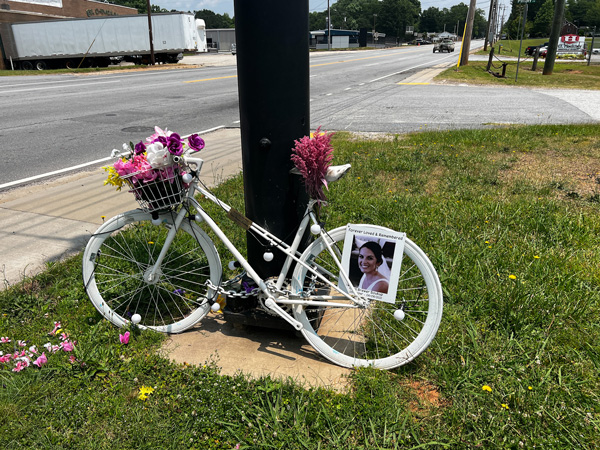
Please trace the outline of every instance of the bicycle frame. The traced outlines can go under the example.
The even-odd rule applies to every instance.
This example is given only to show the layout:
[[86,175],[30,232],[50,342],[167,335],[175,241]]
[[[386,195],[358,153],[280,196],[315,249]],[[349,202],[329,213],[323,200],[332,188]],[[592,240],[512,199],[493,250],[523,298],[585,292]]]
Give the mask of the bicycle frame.
[[[303,328],[302,324],[296,320],[277,304],[312,306],[322,306],[325,302],[313,299],[285,297],[274,297],[272,292],[264,281],[215,222],[194,197],[195,192],[200,193],[207,199],[224,209],[230,216],[244,221],[244,227],[258,235],[286,255],[283,266],[276,280],[275,289],[279,290],[283,287],[286,280],[286,275],[294,262],[301,265],[331,287],[340,292],[341,296],[353,303],[337,303],[327,302],[328,307],[355,308],[364,307],[367,303],[359,295],[351,282],[339,259],[325,238],[326,234],[320,225],[320,234],[326,244],[331,255],[338,266],[345,285],[350,287],[351,293],[344,292],[319,273],[316,269],[301,261],[298,249],[310,223],[318,225],[314,209],[315,200],[310,200],[293,241],[290,245],[255,223],[244,217],[230,206],[223,202],[209,191],[198,186],[198,182],[194,179],[190,184],[184,202],[194,207],[202,220],[224,244],[238,262],[267,298],[265,305],[276,313],[298,330]],[[155,274],[159,269],[165,255],[175,236],[177,230],[188,213],[188,208],[180,208],[174,221],[175,226],[169,231],[164,245],[153,268],[148,274],[148,281],[152,281]],[[318,298],[330,300],[331,296],[320,296]]]

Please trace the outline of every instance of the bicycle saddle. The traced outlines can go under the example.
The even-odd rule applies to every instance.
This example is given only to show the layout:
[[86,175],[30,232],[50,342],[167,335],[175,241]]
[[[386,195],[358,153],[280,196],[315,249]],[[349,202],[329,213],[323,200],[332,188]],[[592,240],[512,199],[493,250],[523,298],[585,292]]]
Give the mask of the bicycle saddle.
[[[331,182],[336,181],[343,177],[346,173],[351,167],[351,164],[346,164],[344,165],[330,166],[327,171],[325,178],[326,182]],[[290,173],[294,174],[299,175],[301,174],[299,170],[295,167],[290,170]]]

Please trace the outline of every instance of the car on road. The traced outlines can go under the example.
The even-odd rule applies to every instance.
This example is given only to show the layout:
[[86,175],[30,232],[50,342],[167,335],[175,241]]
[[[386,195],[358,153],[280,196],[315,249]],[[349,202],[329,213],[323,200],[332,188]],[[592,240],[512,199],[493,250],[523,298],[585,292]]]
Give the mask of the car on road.
[[433,49],[433,53],[438,52],[454,52],[455,46],[454,42],[449,39],[445,39],[440,42],[436,42],[434,45]]

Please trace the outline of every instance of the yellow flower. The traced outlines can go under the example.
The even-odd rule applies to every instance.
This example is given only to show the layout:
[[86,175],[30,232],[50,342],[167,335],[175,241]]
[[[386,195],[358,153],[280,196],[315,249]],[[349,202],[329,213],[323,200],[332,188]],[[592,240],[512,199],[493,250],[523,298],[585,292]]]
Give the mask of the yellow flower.
[[539,259],[540,257],[538,255],[534,255],[534,259]]
[[486,385],[485,384],[482,388],[482,390],[490,392],[492,392],[492,388],[490,386]]
[[501,407],[507,410],[509,409],[509,406],[506,404],[501,404]]
[[141,388],[140,386],[138,398],[145,401],[148,397],[148,395],[149,395],[154,392],[154,388],[146,386],[142,386]]
[[528,386],[528,390],[532,390],[534,388],[532,386]]
[[511,274],[510,276],[509,274],[509,279],[516,280],[517,277],[516,276]]

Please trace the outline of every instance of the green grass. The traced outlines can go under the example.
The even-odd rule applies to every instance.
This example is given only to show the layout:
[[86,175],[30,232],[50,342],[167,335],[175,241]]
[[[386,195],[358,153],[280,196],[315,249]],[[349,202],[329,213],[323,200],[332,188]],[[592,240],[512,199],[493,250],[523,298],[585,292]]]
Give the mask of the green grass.
[[[532,71],[532,59],[520,62],[517,78],[517,61],[509,61],[504,78],[497,77],[486,71],[487,62],[479,61],[470,61],[468,65],[457,68],[453,67],[446,70],[436,77],[434,81],[443,82],[464,83],[485,85],[506,86],[527,86],[545,88],[576,89],[590,89],[595,90],[600,89],[600,65],[589,65],[585,63],[563,62],[555,64],[552,75],[542,75],[544,61],[539,59],[536,72]],[[502,69],[502,62],[494,59],[491,71],[501,75]]]
[[[539,126],[498,129],[416,133],[371,141],[339,133],[334,140],[336,163],[352,163],[352,173],[330,187],[326,217],[328,228],[351,222],[375,223],[406,232],[429,256],[441,277],[446,303],[440,330],[430,348],[409,365],[390,372],[360,370],[351,374],[347,393],[298,386],[291,381],[221,375],[215,363],[200,367],[172,364],[157,351],[163,337],[149,332],[135,334],[128,346],[119,344],[119,331],[97,315],[82,289],[79,257],[49,265],[47,271],[0,293],[0,335],[12,338],[12,344],[0,344],[0,351],[11,351],[17,339],[28,340],[27,345],[58,341],[47,334],[58,319],[76,343],[73,363],[65,351],[51,356],[46,366],[13,373],[4,364],[0,370],[0,448],[105,449],[232,449],[239,443],[241,448],[324,449],[359,449],[598,448],[600,441],[600,260],[597,243],[600,232],[600,126]],[[241,208],[240,177],[219,186],[218,195]],[[142,385],[155,388],[145,401],[138,398]],[[236,242],[243,246],[244,233],[232,228]]]

